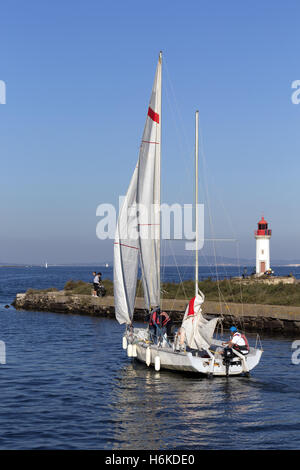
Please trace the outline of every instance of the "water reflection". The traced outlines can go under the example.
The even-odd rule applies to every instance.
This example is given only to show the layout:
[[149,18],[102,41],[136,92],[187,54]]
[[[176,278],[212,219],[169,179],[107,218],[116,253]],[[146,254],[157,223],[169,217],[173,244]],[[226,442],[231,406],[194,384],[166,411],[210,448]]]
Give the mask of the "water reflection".
[[[113,413],[119,415],[114,431],[113,448],[126,449],[162,449],[215,448],[216,438],[219,446],[223,439],[223,446],[235,439],[242,416],[244,426],[253,422],[253,414],[258,417],[263,405],[259,389],[251,388],[251,378],[215,378],[211,380],[190,375],[165,371],[157,372],[137,362],[132,362],[122,369],[112,391]],[[228,438],[228,425],[230,426],[232,436]],[[248,421],[244,418],[249,414]]]

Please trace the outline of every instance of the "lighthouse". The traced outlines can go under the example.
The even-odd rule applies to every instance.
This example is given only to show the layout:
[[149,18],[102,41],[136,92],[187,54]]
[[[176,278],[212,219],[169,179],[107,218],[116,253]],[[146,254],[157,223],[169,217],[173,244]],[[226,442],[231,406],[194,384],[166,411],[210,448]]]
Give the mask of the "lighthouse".
[[263,275],[266,271],[270,269],[270,249],[269,245],[272,231],[268,228],[268,224],[262,215],[261,219],[258,223],[258,228],[254,231],[256,242],[256,275]]

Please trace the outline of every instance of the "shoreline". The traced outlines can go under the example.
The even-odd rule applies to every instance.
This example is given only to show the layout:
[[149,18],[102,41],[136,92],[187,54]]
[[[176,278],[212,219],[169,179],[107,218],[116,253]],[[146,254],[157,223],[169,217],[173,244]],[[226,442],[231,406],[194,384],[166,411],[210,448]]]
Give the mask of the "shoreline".
[[[243,304],[212,301],[207,300],[203,305],[203,312],[209,319],[218,316],[222,316],[222,325],[226,328],[234,324],[249,332],[279,334],[286,336],[300,334],[300,307],[276,305],[258,304]],[[18,294],[12,304],[16,310],[22,310],[59,313],[66,314],[76,314],[92,316],[115,319],[114,302],[113,296],[106,296],[101,298],[83,294],[73,294],[67,291],[63,291],[26,293]],[[181,322],[188,301],[184,299],[163,299],[161,308],[170,314],[174,322]],[[144,302],[144,298],[136,297],[134,317],[136,321],[143,321],[145,315]]]

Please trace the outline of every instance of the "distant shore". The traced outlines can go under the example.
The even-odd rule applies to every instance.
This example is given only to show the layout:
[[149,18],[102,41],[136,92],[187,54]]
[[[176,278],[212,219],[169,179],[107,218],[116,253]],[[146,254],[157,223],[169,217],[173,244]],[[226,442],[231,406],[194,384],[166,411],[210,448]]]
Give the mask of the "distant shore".
[[[206,264],[201,264],[198,266],[203,268],[208,267],[212,268],[219,267],[233,267],[238,268],[242,271],[244,267],[250,268],[255,266],[255,261],[248,260],[243,263],[225,262],[210,263]],[[48,268],[51,267],[90,267],[113,268],[113,262],[107,263],[102,263],[96,262],[94,263],[58,263],[48,264]],[[34,267],[38,267],[45,268],[45,265],[41,263],[40,264],[36,263],[0,263],[0,268],[10,267],[27,268]],[[296,262],[278,262],[278,264],[272,263],[272,268],[291,267],[300,267],[300,263]],[[179,264],[163,263],[163,267],[170,267],[174,268],[179,266],[184,267],[194,267],[193,263],[180,262]]]

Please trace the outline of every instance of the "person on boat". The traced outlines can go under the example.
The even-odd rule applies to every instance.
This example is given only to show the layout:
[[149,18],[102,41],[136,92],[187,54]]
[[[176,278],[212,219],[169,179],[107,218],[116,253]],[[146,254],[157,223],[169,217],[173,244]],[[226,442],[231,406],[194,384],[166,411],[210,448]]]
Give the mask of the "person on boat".
[[99,288],[99,275],[95,272],[91,273],[93,274],[93,286],[94,288],[93,293],[93,297],[97,297],[97,292]]
[[234,349],[244,355],[247,355],[249,352],[249,346],[248,341],[245,335],[240,333],[236,327],[232,326],[230,330],[232,334],[231,339],[227,342],[222,345],[226,345],[227,349]]
[[170,317],[166,312],[162,312],[160,315],[161,324],[163,331],[163,335],[165,332],[167,336],[170,341],[173,341],[174,337],[174,326],[173,321]]
[[175,336],[174,343],[174,347],[175,351],[185,351],[186,348],[185,341],[186,340],[185,331],[183,327],[180,327],[177,331]]

